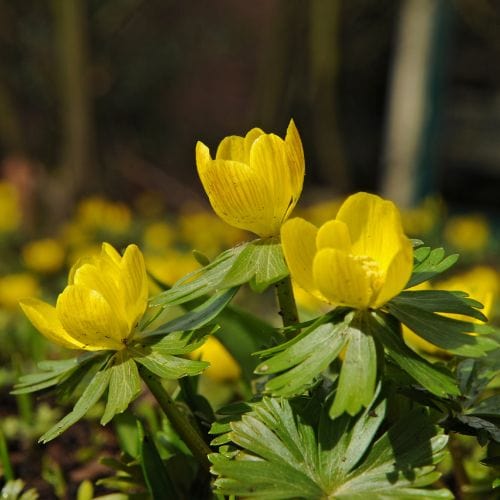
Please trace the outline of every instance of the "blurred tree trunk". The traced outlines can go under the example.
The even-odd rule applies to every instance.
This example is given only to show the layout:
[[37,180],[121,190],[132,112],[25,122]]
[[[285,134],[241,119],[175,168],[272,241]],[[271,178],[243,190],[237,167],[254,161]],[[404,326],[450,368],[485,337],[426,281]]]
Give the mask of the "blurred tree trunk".
[[382,186],[382,194],[398,203],[401,207],[410,207],[435,191],[436,139],[439,132],[439,121],[441,94],[443,83],[443,61],[448,45],[449,19],[452,8],[447,0],[405,0],[401,8],[396,47],[389,90],[389,105],[387,117],[384,157],[384,172]]
[[68,212],[77,196],[97,187],[99,183],[98,172],[93,161],[94,143],[92,120],[92,102],[89,84],[87,32],[86,4],[85,0],[52,0],[55,31],[55,44],[58,51],[58,64],[60,87],[60,116],[63,141],[62,143],[60,164],[61,168],[60,183],[53,194],[59,199],[52,201],[59,205],[59,212]]
[[318,173],[321,179],[333,186],[337,192],[349,192],[349,180],[346,168],[344,153],[338,123],[338,111],[336,101],[337,75],[338,77],[340,55],[339,44],[340,20],[341,0],[311,0],[309,4],[310,8],[310,28],[309,32],[311,105],[313,126],[313,137],[318,165]]

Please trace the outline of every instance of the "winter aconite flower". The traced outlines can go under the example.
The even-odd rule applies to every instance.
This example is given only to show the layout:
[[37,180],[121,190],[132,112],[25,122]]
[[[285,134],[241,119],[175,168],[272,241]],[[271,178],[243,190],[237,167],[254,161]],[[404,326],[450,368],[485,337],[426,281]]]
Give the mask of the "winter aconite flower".
[[148,295],[148,283],[143,256],[136,245],[129,245],[122,256],[109,244],[103,243],[100,255],[80,260],[70,271],[68,285],[59,296],[55,307],[36,299],[21,300],[21,307],[35,327],[50,340],[62,346],[73,349],[83,349],[91,351],[123,349],[134,332],[137,323],[146,310]]
[[258,128],[251,129],[245,137],[233,136],[226,137],[219,145],[214,160],[211,156],[208,147],[199,141],[196,146],[196,160],[199,176],[213,208],[219,217],[232,226],[251,231],[262,237],[267,237],[279,234],[280,228],[295,206],[302,190],[304,174],[304,156],[299,134],[292,119],[289,125],[284,140],[273,134],[267,134]]
[[361,192],[351,196],[342,204],[335,219],[327,222],[319,228],[301,218],[295,218],[288,221],[283,225],[281,233],[283,249],[292,277],[304,289],[315,296],[333,305],[342,305],[359,309],[379,308],[401,291],[407,283],[412,271],[413,260],[411,243],[403,231],[399,212],[394,204],[375,195]]

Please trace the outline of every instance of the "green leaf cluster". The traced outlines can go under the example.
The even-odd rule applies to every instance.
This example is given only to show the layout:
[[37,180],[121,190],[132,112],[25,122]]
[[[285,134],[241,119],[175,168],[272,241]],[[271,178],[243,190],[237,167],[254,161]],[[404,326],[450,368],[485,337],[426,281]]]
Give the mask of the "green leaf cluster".
[[447,489],[425,489],[441,476],[435,467],[444,457],[447,439],[432,422],[426,411],[421,409],[410,412],[402,419],[387,429],[383,430],[386,403],[377,399],[357,418],[345,415],[332,421],[328,409],[315,399],[288,400],[280,398],[265,398],[260,402],[251,405],[251,410],[243,414],[240,419],[230,423],[229,437],[232,444],[217,454],[210,455],[213,471],[218,477],[215,482],[216,491],[225,495],[236,495],[266,499],[302,498],[307,499],[340,498],[351,499],[371,498],[375,499],[398,498],[453,498]]

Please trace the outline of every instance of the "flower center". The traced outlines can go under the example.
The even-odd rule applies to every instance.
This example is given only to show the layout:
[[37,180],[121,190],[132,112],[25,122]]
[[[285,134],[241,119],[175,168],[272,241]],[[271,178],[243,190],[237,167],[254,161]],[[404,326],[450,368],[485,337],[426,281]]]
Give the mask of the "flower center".
[[364,272],[368,279],[368,283],[371,290],[373,294],[377,294],[383,286],[384,282],[384,274],[380,267],[379,263],[370,257],[365,255],[354,255],[350,254],[353,260],[359,263]]

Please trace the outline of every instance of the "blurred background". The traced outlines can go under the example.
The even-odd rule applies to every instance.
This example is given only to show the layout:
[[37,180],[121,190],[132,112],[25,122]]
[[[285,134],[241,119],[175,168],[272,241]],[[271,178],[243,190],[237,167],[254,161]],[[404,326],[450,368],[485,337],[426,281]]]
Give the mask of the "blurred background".
[[214,148],[226,134],[243,134],[254,125],[283,135],[290,118],[294,117],[303,138],[307,162],[306,200],[320,188],[326,197],[346,194],[360,189],[381,192],[408,208],[430,195],[439,195],[448,203],[478,210],[496,210],[500,204],[500,64],[500,2],[496,0],[256,0],[252,2],[221,0],[206,1],[130,0],[0,0],[0,157],[2,176],[15,184],[24,200],[27,222],[49,228],[72,213],[76,202],[83,196],[96,193],[129,202],[143,191],[156,192],[170,209],[177,210],[188,201],[205,204],[205,197],[196,176],[193,150],[197,139]]
[[[498,319],[500,224],[500,0],[180,0],[0,0],[0,346],[0,436],[5,435],[18,477],[32,479],[44,498],[66,498],[83,479],[100,477],[107,472],[95,459],[103,448],[117,449],[109,431],[88,423],[47,447],[36,446],[36,439],[62,415],[45,403],[8,394],[20,373],[33,372],[39,359],[68,357],[68,352],[47,343],[19,311],[18,300],[35,296],[53,303],[67,281],[67,270],[79,257],[99,251],[102,240],[121,248],[134,241],[144,252],[153,294],[200,266],[191,253],[194,248],[210,258],[251,236],[220,221],[211,210],[196,173],[194,150],[197,139],[214,149],[226,135],[243,135],[255,125],[283,137],[290,119],[294,118],[302,138],[306,157],[306,182],[296,213],[318,224],[334,217],[342,197],[359,190],[374,191],[399,203],[407,235],[462,255],[455,272],[460,284],[435,284],[440,287],[466,290],[485,304],[488,316]],[[203,376],[217,405],[234,397],[241,369],[227,358],[238,353],[235,326],[218,332],[212,355],[213,371]],[[296,290],[302,317],[317,315],[320,308],[306,294]],[[280,318],[269,306],[263,317],[274,323]],[[67,450],[77,447],[82,451],[69,460]],[[246,294],[244,307],[254,305]]]

